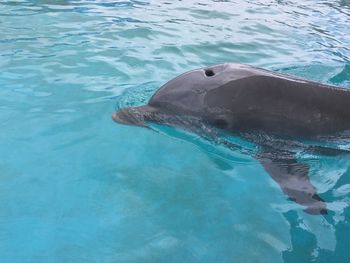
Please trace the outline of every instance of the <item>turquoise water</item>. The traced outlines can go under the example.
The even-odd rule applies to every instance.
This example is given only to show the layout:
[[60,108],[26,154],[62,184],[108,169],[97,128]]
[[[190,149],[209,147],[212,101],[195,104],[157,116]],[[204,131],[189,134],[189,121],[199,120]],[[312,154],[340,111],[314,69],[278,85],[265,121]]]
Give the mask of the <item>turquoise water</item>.
[[240,62],[350,88],[350,1],[310,1],[274,1],[270,0],[248,1],[125,1],[4,0],[0,4],[0,262],[318,262],[345,262],[350,256],[350,157],[322,157],[307,155],[300,157],[311,166],[310,178],[330,210],[327,216],[312,216],[303,212],[302,207],[289,200],[254,158],[210,143],[195,135],[183,134],[179,131],[159,132],[141,128],[118,125],[110,119],[116,105],[131,105],[143,102],[163,83],[189,69],[225,62]]

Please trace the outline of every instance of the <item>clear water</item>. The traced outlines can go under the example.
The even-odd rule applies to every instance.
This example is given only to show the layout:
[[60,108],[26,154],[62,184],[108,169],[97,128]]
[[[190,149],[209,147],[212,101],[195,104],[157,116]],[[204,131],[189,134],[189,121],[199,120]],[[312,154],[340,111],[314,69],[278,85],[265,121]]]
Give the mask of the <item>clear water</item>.
[[245,63],[324,82],[350,87],[350,2],[346,0],[228,1],[188,0],[184,1],[38,0],[5,1],[0,3],[0,262],[320,262],[344,262],[349,258],[350,226],[350,158],[302,156],[311,168],[310,178],[322,197],[327,200],[330,211],[327,216],[311,216],[303,212],[301,207],[288,199],[255,159],[207,142],[194,135],[158,133],[146,129],[117,125],[110,118],[118,101],[128,104],[144,101],[164,82],[189,69],[228,61]]

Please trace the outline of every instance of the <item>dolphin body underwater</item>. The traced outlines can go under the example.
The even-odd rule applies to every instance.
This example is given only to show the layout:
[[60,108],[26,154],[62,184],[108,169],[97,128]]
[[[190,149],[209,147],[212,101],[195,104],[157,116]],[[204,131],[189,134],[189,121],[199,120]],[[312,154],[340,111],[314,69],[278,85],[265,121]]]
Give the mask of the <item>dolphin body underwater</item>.
[[[289,198],[297,203],[306,207],[304,211],[310,214],[327,214],[327,209],[325,201],[319,197],[308,176],[309,168],[307,164],[298,162],[296,153],[289,149],[291,139],[295,138],[311,140],[325,136],[325,138],[341,136],[350,130],[350,90],[301,79],[242,64],[227,63],[205,68],[196,69],[185,73],[166,83],[152,96],[147,105],[143,106],[123,108],[113,114],[113,119],[118,123],[148,127],[147,123],[157,123],[184,128],[198,132],[195,127],[202,126],[212,127],[233,134],[238,135],[257,144],[259,149],[255,156],[270,175],[280,186],[283,191]],[[261,140],[264,135],[283,138],[282,143],[277,144],[268,140]],[[322,154],[328,154],[326,148],[312,148]]]

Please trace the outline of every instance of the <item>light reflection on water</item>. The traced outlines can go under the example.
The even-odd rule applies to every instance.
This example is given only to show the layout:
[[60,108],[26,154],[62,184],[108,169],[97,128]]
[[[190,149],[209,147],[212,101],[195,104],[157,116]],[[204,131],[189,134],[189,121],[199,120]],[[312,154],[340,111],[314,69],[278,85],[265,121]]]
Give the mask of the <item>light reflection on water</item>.
[[39,1],[1,1],[0,6],[0,120],[2,125],[0,135],[0,255],[1,262],[165,262],[258,262],[262,259],[267,262],[342,262],[348,257],[350,188],[349,157],[320,157],[307,155],[300,157],[311,166],[310,177],[331,210],[328,216],[311,216],[304,213],[301,207],[288,199],[255,159],[203,140],[199,136],[175,130],[163,132],[164,127],[158,127],[159,132],[133,127],[120,126],[112,122],[111,115],[116,105],[132,105],[144,102],[164,82],[189,69],[230,61],[245,63],[324,82],[350,87],[350,27],[350,8],[347,1],[273,1],[269,0],[249,1]]

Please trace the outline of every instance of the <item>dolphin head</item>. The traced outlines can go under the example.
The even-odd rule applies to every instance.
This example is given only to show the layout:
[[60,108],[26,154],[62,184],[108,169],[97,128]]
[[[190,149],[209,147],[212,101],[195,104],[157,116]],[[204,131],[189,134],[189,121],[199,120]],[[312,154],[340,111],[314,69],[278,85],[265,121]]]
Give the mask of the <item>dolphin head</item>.
[[176,116],[179,118],[187,116],[198,117],[205,119],[214,119],[214,125],[218,124],[220,126],[224,121],[216,116],[222,114],[222,107],[212,107],[206,104],[206,96],[209,92],[223,86],[234,79],[243,77],[249,73],[249,66],[240,64],[226,63],[208,67],[196,69],[185,73],[171,80],[165,84],[152,96],[147,105],[139,107],[132,107],[121,109],[113,114],[113,118],[116,122],[124,124],[143,126],[149,121],[161,122],[162,118],[155,118],[161,114],[171,116]]
[[204,98],[207,92],[211,89],[217,88],[225,82],[226,77],[223,73],[227,67],[226,63],[221,65],[212,66],[212,67],[196,69],[185,73],[171,80],[164,85],[153,95],[148,104],[149,106],[162,109],[168,111],[184,114],[195,114],[206,110],[204,103]]

